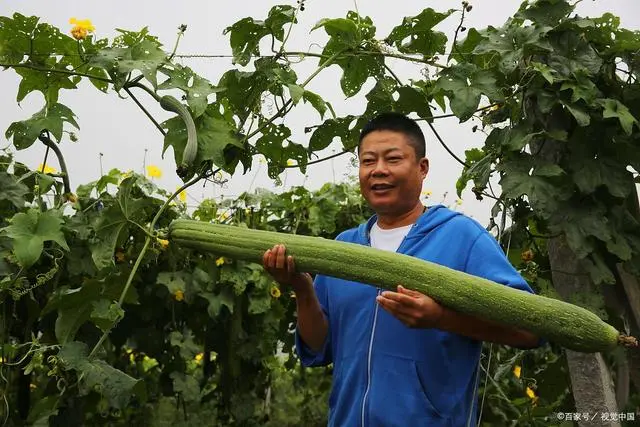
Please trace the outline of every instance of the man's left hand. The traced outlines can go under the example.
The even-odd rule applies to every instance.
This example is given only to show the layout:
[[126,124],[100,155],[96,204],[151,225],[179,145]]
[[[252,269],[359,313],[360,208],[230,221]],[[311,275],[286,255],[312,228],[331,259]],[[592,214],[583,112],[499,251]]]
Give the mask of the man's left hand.
[[438,324],[444,313],[445,309],[433,299],[419,292],[407,289],[399,285],[397,292],[385,291],[380,294],[377,298],[378,303],[386,310],[401,321],[402,323],[411,328],[431,328],[438,327]]

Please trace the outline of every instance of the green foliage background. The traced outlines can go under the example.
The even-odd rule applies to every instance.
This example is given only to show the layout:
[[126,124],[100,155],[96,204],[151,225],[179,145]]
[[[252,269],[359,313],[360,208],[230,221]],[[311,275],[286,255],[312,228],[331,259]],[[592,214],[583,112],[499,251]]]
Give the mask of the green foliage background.
[[[216,172],[249,171],[254,155],[265,156],[272,179],[289,167],[305,168],[325,160],[313,157],[338,137],[346,154],[354,151],[359,130],[376,113],[391,110],[416,115],[434,130],[433,104],[463,121],[479,117],[486,137],[483,147],[467,151],[457,189],[460,194],[471,181],[476,196],[496,199],[490,226],[509,256],[538,293],[556,297],[546,243],[552,237],[563,237],[596,285],[615,285],[618,263],[637,275],[640,262],[640,216],[634,187],[640,168],[640,87],[636,78],[640,34],[621,28],[615,15],[586,19],[573,15],[573,5],[561,0],[527,1],[503,27],[461,30],[470,6],[439,12],[429,8],[403,21],[381,40],[371,19],[350,11],[345,18],[321,19],[312,31],[325,31],[330,39],[320,52],[287,52],[286,40],[302,6],[275,5],[264,19],[247,17],[226,28],[236,65],[253,64],[253,71],[229,69],[215,85],[174,60],[150,32],[120,30],[117,38],[75,40],[34,16],[0,17],[0,65],[21,75],[16,101],[37,90],[44,95],[44,108],[33,116],[11,124],[5,134],[12,146],[0,159],[0,275],[3,411],[8,425],[272,425],[325,425],[331,369],[302,370],[291,352],[295,305],[288,290],[278,288],[259,266],[174,247],[162,238],[170,221],[179,217],[330,238],[366,219],[370,213],[353,183],[329,184],[314,193],[298,187],[281,194],[254,191],[223,202],[205,200],[193,212],[177,200],[179,192],[205,179],[219,184]],[[38,149],[40,141],[63,164],[62,144],[79,125],[71,108],[58,102],[60,90],[75,89],[82,79],[88,79],[99,91],[125,93],[147,111],[134,94],[142,93],[155,103],[165,93],[180,93],[196,125],[198,149],[195,162],[182,174],[185,185],[173,194],[158,188],[143,176],[114,170],[72,192],[64,165],[60,175],[31,170],[12,159],[11,150]],[[560,425],[553,413],[574,411],[563,350],[553,344],[527,353],[496,346],[486,346],[481,367],[489,373],[480,389],[483,425]],[[377,83],[364,97],[366,107],[360,116],[337,117],[331,104],[305,87],[327,67],[337,65],[342,71],[340,85],[346,97],[360,96],[364,83],[372,77]],[[295,143],[283,118],[301,103],[310,103],[324,122],[307,129],[309,144]],[[577,295],[573,302],[588,307],[624,332],[634,320],[606,305],[600,291]],[[159,124],[151,117],[180,165],[187,140],[186,125],[178,116]],[[422,64],[427,72],[403,83],[386,62],[391,58]],[[437,23],[457,15],[461,19],[447,53],[448,37],[435,29]],[[291,59],[319,61],[315,71],[300,79],[294,69]],[[640,403],[636,383],[627,405],[631,411]],[[627,355],[620,351],[606,357],[613,368]],[[498,177],[503,193],[497,196],[489,184],[491,175]],[[263,107],[264,99],[273,100],[278,110],[270,116]],[[261,40],[271,40],[271,52],[260,52]],[[512,373],[515,366],[523,367],[519,378]],[[505,228],[506,215],[514,224]]]

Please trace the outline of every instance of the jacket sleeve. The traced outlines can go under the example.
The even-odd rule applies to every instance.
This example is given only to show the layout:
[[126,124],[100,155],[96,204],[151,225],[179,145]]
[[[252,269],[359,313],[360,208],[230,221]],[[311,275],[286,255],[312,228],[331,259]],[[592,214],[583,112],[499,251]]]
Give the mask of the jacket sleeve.
[[317,274],[314,280],[314,288],[322,310],[327,320],[328,327],[327,336],[323,345],[319,352],[314,352],[305,344],[300,335],[297,326],[295,332],[295,343],[296,351],[301,360],[302,365],[307,367],[318,366],[325,366],[333,363],[333,357],[331,349],[331,322],[329,314],[329,308],[327,282],[327,276]]
[[[535,293],[527,282],[517,271],[510,262],[493,236],[483,229],[474,242],[468,255],[465,270],[467,273],[493,281],[525,292]],[[547,343],[547,340],[540,337],[537,348]]]

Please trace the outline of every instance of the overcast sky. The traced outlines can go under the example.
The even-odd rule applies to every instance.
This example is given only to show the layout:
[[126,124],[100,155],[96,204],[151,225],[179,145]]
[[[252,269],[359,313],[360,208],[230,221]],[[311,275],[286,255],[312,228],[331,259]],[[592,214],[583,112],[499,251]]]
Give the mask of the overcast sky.
[[[228,37],[222,34],[226,27],[248,15],[262,20],[274,4],[296,5],[294,1],[189,1],[147,0],[99,2],[95,1],[1,0],[0,15],[9,16],[15,12],[36,16],[68,33],[70,29],[69,18],[90,19],[96,28],[97,37],[115,37],[115,28],[138,30],[145,26],[161,40],[168,52],[173,46],[178,26],[186,23],[188,29],[180,44],[179,53],[230,54]],[[67,138],[61,144],[69,169],[72,188],[100,177],[100,152],[104,173],[112,168],[142,170],[146,149],[146,163],[159,166],[164,174],[156,183],[172,191],[182,183],[175,174],[173,154],[168,151],[162,159],[163,137],[132,100],[119,98],[112,90],[106,95],[84,82],[78,89],[62,91],[59,101],[75,111],[80,126],[79,141],[72,144]],[[377,35],[381,40],[406,16],[418,15],[426,6],[441,10],[460,7],[460,1],[402,0],[391,2],[360,0],[356,4],[361,15],[370,16],[377,27]],[[323,45],[326,38],[324,31],[308,32],[318,20],[325,17],[343,17],[354,8],[354,2],[342,0],[308,0],[288,43],[288,50],[321,50],[312,43]],[[439,145],[427,125],[421,124],[427,139],[427,155],[430,159],[431,169],[423,188],[432,192],[432,203],[439,203],[448,192],[445,203],[455,205],[455,184],[462,167]],[[13,121],[26,119],[44,106],[41,93],[32,93],[19,106],[15,101],[19,79],[13,70],[0,71],[0,92],[4,100],[0,109],[0,146],[6,146],[4,132]],[[339,87],[340,68],[333,66],[323,72],[307,87],[331,102],[338,115],[361,114],[366,106],[365,95],[372,86],[371,80],[357,96],[346,99]],[[277,189],[267,175],[264,166],[257,161],[247,175],[235,174],[224,188],[197,186],[189,191],[189,205],[206,197],[233,196],[258,187]],[[312,190],[329,181],[338,180],[357,171],[350,167],[348,155],[311,167],[306,178],[293,168],[282,175],[284,188],[303,184]],[[631,29],[640,29],[640,3],[636,0],[583,0],[576,9],[580,15],[594,17],[609,11],[621,18],[621,26]],[[513,0],[472,0],[473,9],[466,21],[466,28],[500,26],[518,9],[520,2]],[[435,126],[450,148],[462,158],[466,149],[482,146],[483,134],[470,132],[474,122],[459,124],[455,117],[436,121]],[[292,141],[306,145],[310,134],[304,134],[303,127],[321,123],[318,114],[306,104],[292,110],[285,123],[292,129]],[[215,84],[223,73],[232,67],[230,59],[182,59],[183,63]],[[459,209],[486,224],[492,204],[490,200],[478,202],[468,189]],[[44,147],[36,142],[30,149],[18,153],[16,158],[34,168],[43,161]],[[392,62],[392,68],[401,79],[420,78],[420,68],[401,62]],[[164,120],[171,116],[142,93],[138,96],[158,120]],[[317,66],[317,59],[310,59],[295,67],[300,81],[304,80]],[[453,15],[437,28],[451,37],[459,21],[459,15]],[[320,157],[341,149],[339,144],[328,148]],[[50,165],[58,168],[57,162],[51,160]]]

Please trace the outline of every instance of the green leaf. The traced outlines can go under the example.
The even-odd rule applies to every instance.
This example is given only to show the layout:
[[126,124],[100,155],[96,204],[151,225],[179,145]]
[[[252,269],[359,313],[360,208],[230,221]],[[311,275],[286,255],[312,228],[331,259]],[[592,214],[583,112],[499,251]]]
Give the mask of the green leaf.
[[565,233],[568,245],[579,259],[584,258],[595,249],[593,237],[603,242],[611,241],[611,234],[610,229],[606,215],[606,208],[602,205],[571,201],[572,202],[565,203],[562,209],[557,209],[550,218],[553,224],[557,224],[555,231],[563,230]]
[[530,20],[536,24],[548,26],[554,26],[569,15],[574,9],[574,4],[569,3],[564,0],[540,0],[533,3],[524,2],[514,16],[523,20]]
[[346,18],[333,18],[335,19],[324,18],[317,22],[315,26],[309,31],[312,32],[320,28],[324,28],[327,34],[341,44],[347,47],[356,47],[360,40],[358,36],[358,29],[356,21]]
[[323,98],[313,92],[306,90],[304,90],[302,97],[305,102],[309,102],[316,110],[320,115],[321,118],[323,118],[327,110],[327,105]]
[[[124,80],[124,76],[137,69],[154,87],[157,87],[157,69],[167,62],[167,58],[165,53],[161,48],[161,44],[156,40],[147,36],[144,30],[139,33],[129,33],[130,38],[136,36],[137,40],[129,40],[129,47],[110,47],[98,50],[91,58],[88,64],[91,67],[103,69],[112,76],[119,75],[119,80]],[[120,86],[116,83],[116,90]]]
[[303,173],[306,171],[307,157],[307,152],[306,148],[289,140],[291,133],[290,129],[283,125],[274,125],[272,122],[261,126],[263,129],[262,134],[256,142],[255,147],[258,153],[262,154],[267,158],[269,167],[268,172],[269,176],[274,179],[283,171],[289,160],[295,161]]
[[184,334],[178,331],[172,331],[169,335],[169,342],[172,347],[178,347],[181,356],[185,361],[189,360],[193,360],[194,356],[202,351],[202,348],[195,343],[193,334],[191,330],[186,330]]
[[264,25],[275,38],[280,41],[283,41],[285,36],[284,29],[284,25],[291,23],[297,23],[295,19],[295,7],[288,5],[275,5],[269,10],[268,16],[265,20]]
[[416,54],[420,54],[424,57],[432,57],[439,53],[444,53],[447,38],[444,33],[437,31],[433,31],[433,28],[452,14],[456,10],[450,9],[442,13],[434,11],[432,8],[426,8],[420,14],[410,17],[404,17],[402,24],[395,27],[384,41],[394,46],[402,53]]
[[38,209],[31,209],[24,213],[18,213],[9,220],[10,225],[2,229],[9,237],[13,239],[13,251],[18,261],[22,267],[27,268],[36,263],[40,257],[44,247],[44,242],[53,241],[60,245],[64,250],[69,251],[66,241],[61,229],[63,221],[59,212],[54,210],[42,212]]
[[0,61],[10,63],[18,63],[23,60],[25,52],[29,52],[32,36],[40,19],[36,16],[27,17],[17,12],[12,15],[12,18],[5,16],[0,16]]
[[561,167],[555,164],[544,164],[534,167],[534,174],[538,176],[551,177],[559,176],[564,174],[565,172]]
[[115,252],[115,248],[124,236],[130,225],[129,221],[135,221],[139,213],[146,207],[153,206],[153,202],[151,200],[135,194],[134,189],[140,178],[134,175],[124,179],[121,184],[114,203],[108,206],[103,210],[94,227],[96,235],[96,240],[91,244],[92,258],[98,270],[105,268],[114,264],[113,257]]
[[631,135],[632,133],[634,124],[638,125],[638,121],[632,115],[627,107],[619,101],[614,99],[601,99],[596,102],[603,107],[603,116],[605,119],[612,118],[617,118],[619,121],[621,126],[627,135]]
[[287,86],[289,90],[292,101],[295,106],[300,100],[303,96],[305,91],[301,86],[294,84],[288,84]]
[[[47,105],[52,105],[58,102],[60,89],[76,89],[81,77],[79,76],[69,76],[61,73],[51,72],[47,72],[40,70],[35,70],[28,68],[16,68],[16,73],[22,77],[18,89],[16,100],[19,104],[30,93],[34,91],[38,91],[42,93]],[[69,64],[62,63],[52,63],[51,67],[46,67],[46,69],[68,71],[65,67]]]
[[262,38],[270,33],[263,21],[257,21],[250,17],[246,17],[238,21],[224,30],[223,35],[230,34],[230,45],[232,49],[233,57],[233,64],[239,64],[243,66],[247,65],[253,55],[259,55],[259,43]]
[[210,82],[192,71],[189,67],[185,67],[178,64],[172,64],[171,68],[165,66],[159,70],[169,77],[158,86],[158,90],[179,89],[185,93],[187,102],[195,119],[204,113],[208,104],[208,96],[214,93],[224,90],[213,86]]
[[[334,63],[341,67],[343,74],[340,81],[342,91],[348,98],[357,94],[369,77],[379,78],[384,74],[384,56],[370,53],[380,51],[378,44],[373,39],[375,35],[375,28],[369,17],[361,17],[350,11],[347,18],[327,19],[321,20],[312,31],[323,26],[330,38],[323,51],[323,57],[329,57],[349,51],[350,55],[340,55],[334,59]],[[367,53],[359,53],[360,48]]]
[[472,54],[486,55],[492,53],[497,53],[499,58],[498,67],[500,71],[506,75],[509,75],[517,69],[522,63],[523,57],[537,53],[545,54],[553,49],[546,40],[547,33],[551,30],[551,27],[545,26],[534,27],[532,26],[511,26],[508,24],[501,28],[490,27],[481,33],[484,39],[478,43]]
[[591,121],[589,113],[582,108],[574,104],[569,104],[562,102],[562,104],[566,107],[576,120],[578,125],[583,127],[589,125]]
[[495,157],[492,153],[488,154],[481,150],[475,148],[470,150],[465,151],[467,167],[464,168],[462,173],[456,183],[456,193],[458,197],[462,197],[462,192],[466,187],[469,180],[474,180],[474,187],[481,190],[486,187],[492,172],[492,165],[495,161]]
[[310,151],[319,151],[325,149],[333,142],[334,138],[340,138],[342,141],[345,148],[353,143],[355,135],[354,129],[350,129],[350,125],[356,118],[350,115],[342,118],[325,120],[320,126],[316,128],[309,141],[309,147]]
[[550,34],[549,41],[553,48],[548,57],[547,64],[559,74],[563,78],[569,79],[578,75],[592,76],[598,73],[602,64],[602,60],[598,54],[594,49],[579,33],[572,31],[564,31]]
[[588,104],[592,103],[593,100],[599,95],[599,91],[595,84],[590,80],[586,78],[580,78],[576,81],[565,81],[560,88],[560,91],[568,90],[568,89],[572,90],[571,102],[575,103],[581,99],[585,101]]
[[182,372],[171,372],[170,377],[173,381],[173,391],[179,394],[181,398],[186,402],[199,402],[201,397],[200,387],[198,381],[192,375],[186,375]]
[[81,65],[81,59],[77,53],[76,41],[56,28],[46,23],[40,23],[38,16],[26,17],[18,13],[14,13],[12,18],[0,17],[0,62],[17,64],[23,62],[29,66],[14,69],[22,78],[20,82],[16,99],[19,103],[32,91],[41,91],[48,106],[57,103],[59,91],[64,88],[71,89],[76,87],[81,77],[55,72],[46,72],[41,70],[60,70],[67,71],[71,68],[75,69]]
[[3,171],[0,171],[0,188],[3,188],[0,192],[0,201],[7,200],[17,208],[22,208],[25,203],[25,197],[29,190],[27,186],[22,183],[15,180],[14,176]]
[[[211,160],[216,166],[227,167],[227,161],[225,155],[225,150],[229,145],[244,149],[242,141],[235,127],[224,118],[219,111],[219,105],[210,104],[203,115],[195,119],[198,139],[198,151],[194,165],[199,165],[204,161]],[[181,164],[183,151],[187,141],[187,134],[183,119],[175,117],[162,123],[163,128],[167,131],[164,141],[163,155],[170,145],[173,149],[176,164]]]
[[[554,177],[545,176],[549,172],[548,167],[542,169],[543,175],[539,174],[536,168],[541,166],[534,164],[531,156],[522,154],[518,160],[512,160],[498,165],[497,169],[504,173],[500,181],[503,191],[503,196],[516,199],[517,198],[526,195],[536,214],[546,218],[556,212],[561,202],[568,199],[571,193],[567,184],[563,184]],[[533,173],[528,173],[533,167]]]
[[599,186],[606,186],[610,194],[616,197],[625,198],[633,188],[632,176],[626,169],[626,165],[619,162],[612,158],[601,157],[597,158],[576,158],[574,164],[573,180],[582,193],[589,194],[594,193]]
[[437,82],[436,87],[445,91],[450,100],[451,111],[463,122],[471,118],[477,109],[480,101],[481,95],[485,95],[492,101],[500,100],[502,98],[496,89],[497,84],[496,80],[489,71],[479,69],[472,64],[459,64],[451,67],[442,72]]
[[208,306],[207,311],[210,317],[214,319],[219,315],[221,310],[222,306],[226,306],[232,314],[234,307],[234,294],[232,290],[228,288],[222,288],[218,294],[214,294],[209,292],[202,293],[201,296],[205,298],[209,302]]
[[28,425],[35,427],[47,427],[50,425],[49,420],[50,417],[58,414],[58,407],[60,396],[58,395],[48,395],[39,399],[31,406],[27,420]]
[[542,75],[549,84],[553,84],[556,79],[556,72],[552,68],[545,64],[537,62],[532,61],[530,64],[533,69]]
[[124,317],[124,311],[117,302],[113,302],[106,299],[100,299],[96,301],[93,301],[91,305],[92,309],[90,313],[90,319],[96,326],[104,332],[108,331],[115,324]]
[[[606,284],[615,284],[616,281],[614,276],[610,269],[600,255],[594,252],[589,255],[583,262],[587,271],[588,271],[594,284],[598,285],[603,283]],[[583,306],[583,307],[592,311],[606,321],[608,317],[605,306],[604,298],[600,293],[596,291],[598,293],[580,293],[579,295],[583,297],[582,299],[575,302],[575,304]]]
[[343,69],[343,75],[340,81],[342,92],[348,97],[354,96],[359,92],[366,81],[371,77],[378,77],[383,74],[384,64],[384,60],[382,56],[378,56],[363,54],[349,60],[336,61]]
[[110,405],[118,409],[123,409],[127,407],[132,395],[137,395],[144,398],[144,384],[141,380],[137,380],[117,369],[109,365],[104,360],[88,359],[88,347],[84,342],[67,342],[61,349],[58,355],[62,365],[66,370],[72,369],[78,372],[81,384],[86,391],[94,390],[106,397]]
[[56,338],[59,344],[64,344],[73,341],[78,330],[81,326],[89,320],[92,308],[90,303],[84,303],[78,306],[61,310],[59,312],[55,324],[55,332]]
[[45,107],[30,118],[23,121],[13,122],[5,132],[5,136],[8,140],[12,136],[14,146],[19,150],[25,149],[31,146],[37,139],[43,130],[48,130],[57,142],[61,141],[65,122],[79,129],[74,113],[67,107],[60,103],[56,103],[48,107]]
[[158,284],[165,285],[170,294],[174,294],[178,291],[185,292],[186,290],[186,280],[188,280],[188,273],[181,271],[175,272],[163,272],[159,273],[156,280]]

